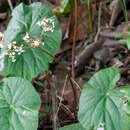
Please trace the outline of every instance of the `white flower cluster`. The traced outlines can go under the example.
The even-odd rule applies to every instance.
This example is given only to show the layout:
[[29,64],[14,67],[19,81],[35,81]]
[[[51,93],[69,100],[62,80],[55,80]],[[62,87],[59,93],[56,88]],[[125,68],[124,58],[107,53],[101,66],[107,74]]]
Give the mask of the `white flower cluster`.
[[25,35],[23,38],[23,39],[27,44],[31,39],[29,37],[29,35],[27,31]]
[[[31,46],[32,48],[36,48],[40,46],[41,43],[39,39],[35,40],[36,39],[31,39],[29,36],[28,32],[26,32],[26,34],[23,38],[23,39],[26,43],[31,42]],[[44,44],[43,43],[43,45],[44,45]]]
[[[10,55],[9,56],[12,60],[12,62],[15,62],[16,60],[16,56],[15,56],[16,54],[20,55],[24,52],[24,48],[23,45],[19,46],[16,45],[16,41],[14,41],[8,44],[8,48],[7,52],[0,55],[0,68],[3,68],[4,64],[3,66],[3,59],[5,58],[2,58],[6,55]],[[43,33],[49,31],[54,32],[55,25],[54,23],[54,19],[49,18],[45,18],[42,20],[37,22],[38,27],[39,26],[43,26]],[[29,43],[31,43],[31,47],[34,48],[38,48],[40,46],[41,42],[39,39],[33,39],[29,37],[29,33],[27,31],[25,35],[23,38],[23,40],[27,43],[31,42]],[[4,47],[3,46],[4,34],[0,32],[0,49]],[[42,45],[44,45],[44,42],[42,42]]]
[[19,46],[16,46],[16,42],[15,41],[13,42],[8,44],[8,51],[7,51],[10,58],[12,58],[12,62],[15,62],[16,61],[15,56],[16,52],[18,55],[21,55],[24,51],[23,45]]
[[0,49],[4,48],[3,47],[4,34],[0,32]]
[[31,47],[35,48],[39,47],[41,42],[39,41],[41,40],[33,40],[32,44],[31,42]]
[[54,25],[54,20],[50,18],[45,18],[42,20],[37,22],[37,23],[38,26],[42,26],[43,24],[43,28],[44,32],[45,32],[49,31],[54,32],[55,24]]

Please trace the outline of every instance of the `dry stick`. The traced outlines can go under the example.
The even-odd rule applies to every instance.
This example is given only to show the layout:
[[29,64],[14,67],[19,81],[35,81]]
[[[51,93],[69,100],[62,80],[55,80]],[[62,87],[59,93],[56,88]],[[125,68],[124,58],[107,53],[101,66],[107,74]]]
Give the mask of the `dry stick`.
[[[43,110],[42,109],[43,113],[44,113],[49,117],[51,118],[52,117],[52,113],[51,115],[50,113]],[[63,125],[67,125],[61,120],[58,121]]]
[[72,78],[71,79],[76,86],[80,91],[81,93],[82,90],[79,84]]
[[53,58],[55,61],[59,63],[59,65],[61,65],[64,70],[68,75],[68,77],[70,81],[73,91],[74,95],[74,102],[75,110],[74,113],[76,122],[77,120],[77,94],[74,84],[73,86],[73,82],[72,82],[70,74],[66,67],[59,59],[55,57],[45,50],[40,47],[38,47],[41,51],[45,53],[49,56]]
[[70,120],[74,120],[75,118],[71,111],[67,106],[62,103],[61,104],[61,110],[68,116]]
[[[56,96],[57,98],[56,94],[57,96],[56,84],[54,83],[55,84],[51,87],[52,101],[52,105],[53,119],[53,130],[58,130],[58,122],[57,113],[56,113],[58,108],[57,107],[57,103]],[[55,79],[52,80],[57,81]],[[54,78],[55,78],[55,77],[54,76]]]
[[11,11],[13,11],[13,6],[11,0],[8,0],[8,3],[10,7]]
[[118,16],[121,11],[121,7],[120,0],[117,0],[113,10],[112,14],[109,25],[112,26],[113,26]]
[[76,43],[77,33],[78,19],[78,5],[77,0],[75,0],[75,19],[74,32],[73,40],[72,51],[72,78],[75,79],[75,53]]
[[[76,43],[77,33],[78,19],[78,4],[77,0],[75,0],[75,19],[74,32],[73,40],[72,51],[72,77],[75,81],[75,53]],[[73,90],[75,94],[76,99],[75,97],[75,102],[76,100],[75,104],[75,120],[77,120],[77,94],[75,86],[75,84]]]
[[[69,72],[66,67],[59,59],[52,55],[48,52],[39,46],[40,47],[36,47],[39,49],[44,53],[45,53],[49,56],[53,58],[58,64],[59,62],[59,65],[61,65],[63,69],[67,74],[71,84],[73,90],[74,96],[74,100],[75,112],[74,110],[75,121],[77,121],[77,93],[75,87],[76,83],[74,86],[73,83],[74,78],[73,81]],[[32,48],[30,47],[23,47],[26,48]],[[40,39],[42,42],[41,38],[40,36]],[[76,82],[76,81],[75,80],[75,82]]]
[[[53,120],[52,118],[53,122],[53,130],[58,130],[58,119],[56,113],[57,108],[57,104],[56,95],[57,95],[56,84],[54,84],[56,83],[52,84],[52,77],[48,74],[47,76],[47,80],[49,85],[51,89],[52,101],[52,114]],[[56,81],[54,78],[53,80]]]
[[95,37],[95,42],[97,42],[98,38],[99,37],[101,28],[100,29],[101,23],[101,15],[102,11],[101,13],[102,1],[99,6],[98,15],[98,29],[97,33]]
[[59,59],[52,55],[48,52],[42,48],[40,47],[38,47],[41,51],[45,53],[52,58],[61,65],[65,72],[69,75],[70,75],[66,67]]
[[59,104],[59,106],[57,110],[56,115],[57,116],[61,105],[63,96],[64,94],[65,88],[67,84],[68,79],[68,75],[66,75],[66,76],[63,88],[60,101]]
[[[72,87],[74,95],[74,100],[75,112],[74,110],[75,121],[77,121],[77,93],[75,87],[76,83],[74,86],[73,84],[74,80],[71,76],[67,68],[66,67],[59,59],[52,55],[50,53],[43,49],[39,46],[40,47],[36,47],[39,49],[44,53],[45,53],[49,56],[53,58],[58,64],[59,62],[59,65],[61,65],[63,69],[67,74]],[[33,48],[31,47],[23,47],[26,48]],[[40,40],[41,40],[41,39],[40,38]],[[73,79],[73,80],[72,81],[72,79]],[[76,82],[76,81],[75,80],[75,82]],[[77,84],[78,84],[78,83],[77,82]]]

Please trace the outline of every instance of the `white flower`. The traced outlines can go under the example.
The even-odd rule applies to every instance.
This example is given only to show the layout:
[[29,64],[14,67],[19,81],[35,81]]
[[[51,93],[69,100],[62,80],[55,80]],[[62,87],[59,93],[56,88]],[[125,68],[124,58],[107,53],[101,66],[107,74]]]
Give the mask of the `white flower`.
[[12,51],[9,53],[9,57],[13,58],[15,54],[16,53]]
[[28,32],[26,32],[25,36],[23,38],[24,41],[28,43],[30,40],[30,38]]
[[9,56],[12,60],[12,62],[15,62],[16,61],[15,56],[16,54],[21,55],[24,51],[23,43],[21,46],[17,46],[16,43],[16,41],[12,41],[14,42],[8,44],[8,51],[6,52],[8,56],[9,54]]
[[21,52],[18,52],[18,55],[21,55]]
[[12,62],[15,62],[16,60],[17,59],[12,59]]
[[22,47],[19,47],[18,50],[20,53],[22,51]]
[[12,52],[13,57],[15,54],[15,52]]
[[18,52],[18,55],[22,55],[20,54],[24,52],[24,49],[22,44],[19,48],[18,45],[15,50],[15,52]]
[[15,52],[18,52],[18,49],[16,47]]
[[17,47],[15,46],[13,46],[14,51]]
[[34,40],[34,44],[35,46],[39,46],[40,45],[40,41],[38,40]]
[[42,43],[43,47],[45,43],[43,41]]
[[42,25],[40,20],[39,22],[38,20],[37,25],[40,26]]
[[8,44],[8,48],[9,50],[13,47],[12,46],[11,44]]
[[41,42],[39,41],[41,40],[33,40],[33,44],[32,42],[31,47],[39,47]]
[[13,41],[12,44],[16,44],[16,41]]
[[10,57],[13,59],[15,59],[15,56],[13,55]]
[[37,22],[38,27],[39,26],[43,25],[44,29],[43,27],[44,32],[45,32],[49,31],[54,32],[55,24],[53,19],[49,18],[45,18],[42,20]]

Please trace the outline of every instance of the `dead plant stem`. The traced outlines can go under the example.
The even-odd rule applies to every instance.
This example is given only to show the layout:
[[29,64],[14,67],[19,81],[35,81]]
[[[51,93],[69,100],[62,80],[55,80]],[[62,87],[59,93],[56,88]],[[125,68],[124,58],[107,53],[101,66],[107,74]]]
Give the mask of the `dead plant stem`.
[[74,31],[73,40],[72,51],[72,78],[75,79],[75,53],[76,43],[77,33],[78,19],[78,4],[77,0],[75,0],[75,8],[74,15],[75,13],[74,18],[75,18]]
[[[58,64],[59,62],[59,65],[61,65],[63,69],[67,74],[72,87],[74,95],[74,103],[75,109],[74,113],[75,117],[75,121],[77,121],[77,94],[75,86],[73,83],[70,73],[67,69],[66,67],[59,59],[52,55],[48,52],[40,47],[38,47],[41,51],[45,53],[49,56],[53,58]],[[74,79],[73,78],[73,80],[74,80]]]
[[11,11],[13,11],[13,6],[11,0],[8,0],[9,8],[10,6]]
[[102,10],[101,12],[102,6],[102,1],[99,6],[98,15],[98,29],[97,33],[95,37],[95,40],[93,41],[97,42],[101,29],[101,18]]
[[61,97],[58,108],[56,114],[57,116],[61,105],[64,94],[66,85],[67,85],[68,77],[68,75],[66,75],[66,76],[63,88],[61,95]]
[[[42,48],[41,47],[37,47],[36,49],[40,49],[42,52],[46,54],[52,58],[58,63],[59,63],[60,66],[61,64],[62,69],[65,71],[68,76],[69,80],[71,84],[74,96],[74,100],[75,112],[74,110],[75,121],[77,121],[77,92],[75,87],[76,83],[74,86],[73,81],[75,79],[72,78],[70,73],[64,64],[65,63],[63,63],[57,58]],[[26,48],[33,48],[31,47],[23,47]],[[72,81],[72,79],[73,79],[73,80]],[[75,82],[76,82],[76,81],[75,80]]]

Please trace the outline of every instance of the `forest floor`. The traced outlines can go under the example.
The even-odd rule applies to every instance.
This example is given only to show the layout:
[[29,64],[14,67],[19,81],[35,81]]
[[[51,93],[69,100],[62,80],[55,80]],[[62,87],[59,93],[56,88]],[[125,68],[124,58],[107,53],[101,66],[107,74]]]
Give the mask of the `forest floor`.
[[[93,29],[91,33],[90,28],[89,19],[89,13],[86,2],[78,4],[78,18],[76,42],[75,57],[75,74],[76,78],[75,79],[78,84],[76,88],[76,95],[77,95],[76,99],[78,103],[81,92],[82,86],[90,79],[93,74],[102,69],[110,67],[116,67],[120,68],[121,78],[118,82],[116,86],[130,85],[130,51],[127,46],[119,43],[119,39],[127,39],[129,35],[125,34],[121,37],[118,37],[120,33],[124,32],[128,33],[130,26],[129,22],[127,27],[121,6],[118,0],[114,0],[110,2],[112,0],[97,0],[96,3],[91,1],[91,7],[92,23]],[[50,64],[50,68],[52,72],[52,78],[54,89],[51,88],[46,79],[46,73],[42,73],[37,77],[35,83],[34,81],[34,86],[41,96],[42,102],[41,108],[39,114],[39,130],[51,130],[53,126],[52,122],[54,107],[58,116],[57,120],[57,124],[59,127],[67,125],[77,121],[74,116],[75,110],[73,90],[71,84],[68,79],[62,67],[58,63],[54,62]],[[58,18],[61,25],[63,35],[62,39],[61,48],[55,53],[57,58],[61,60],[65,65],[67,69],[71,72],[72,64],[72,48],[75,29],[74,30],[75,20],[75,13],[74,9],[70,9],[72,10],[66,14],[66,12],[58,13],[54,11]],[[0,32],[4,32],[6,29],[11,17],[11,12],[9,5],[4,11],[0,12]],[[36,2],[41,2],[49,5],[54,10],[59,8],[62,0],[23,0],[24,3],[29,4]],[[130,21],[130,2],[126,0],[127,11],[128,15],[128,21]],[[22,1],[18,0],[20,1],[14,2],[13,9],[17,5]],[[78,104],[76,108],[78,110]]]

